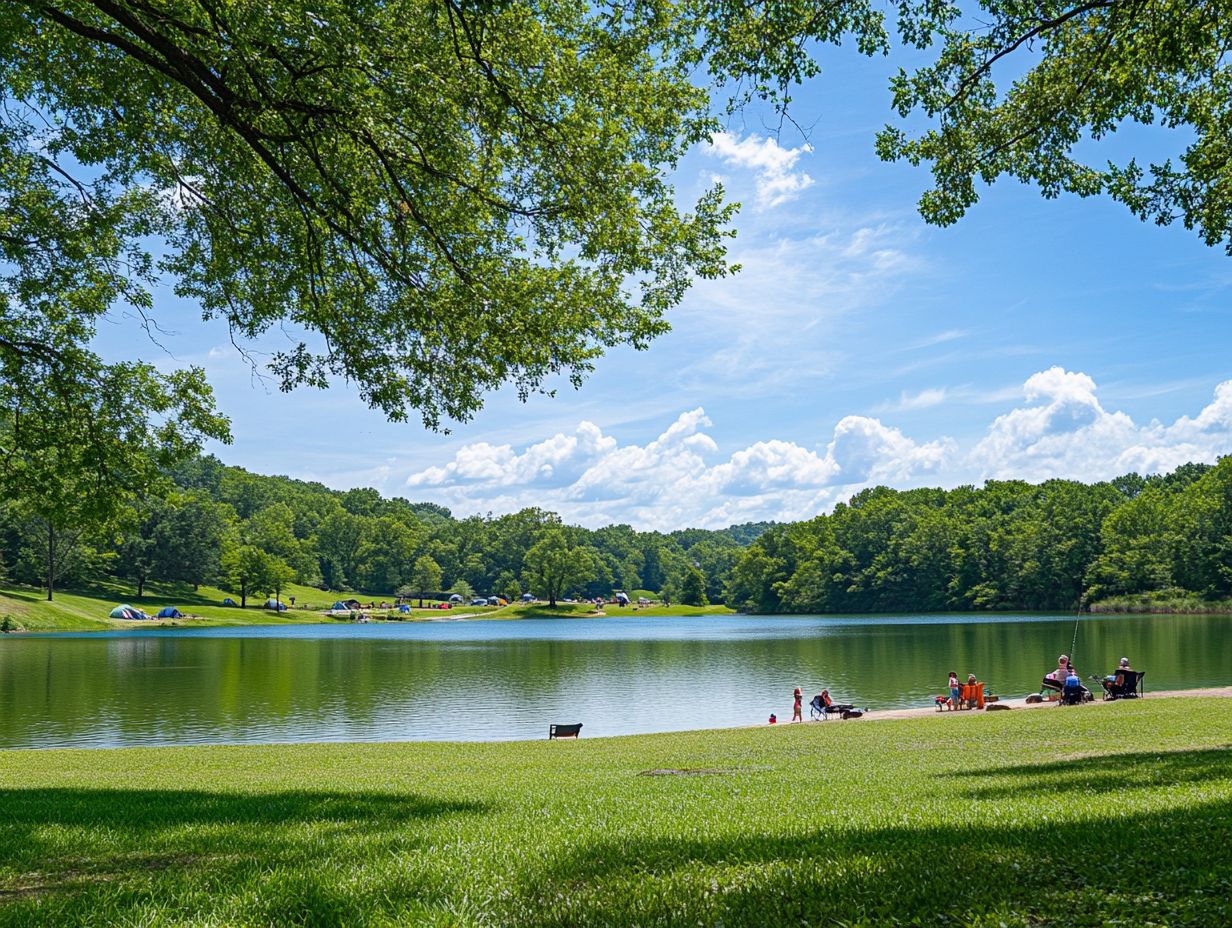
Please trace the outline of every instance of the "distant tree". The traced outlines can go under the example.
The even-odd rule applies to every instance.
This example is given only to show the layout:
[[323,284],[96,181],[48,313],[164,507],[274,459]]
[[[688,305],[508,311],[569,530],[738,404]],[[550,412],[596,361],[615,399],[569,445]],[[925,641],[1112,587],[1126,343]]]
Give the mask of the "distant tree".
[[525,580],[529,589],[548,599],[550,607],[555,608],[557,601],[570,587],[584,583],[594,571],[595,561],[593,549],[580,545],[573,545],[562,529],[550,527],[526,553],[524,561],[525,567]]
[[241,608],[246,607],[246,600],[249,595],[258,595],[270,592],[278,581],[275,566],[275,560],[260,549],[251,545],[230,545],[224,550],[221,560],[221,568],[226,588],[234,592],[238,592],[241,597]]
[[224,543],[237,523],[235,512],[229,504],[212,501],[204,492],[194,491],[171,497],[168,505],[160,510],[160,517],[153,529],[153,552],[154,574],[158,579],[190,583],[194,588],[217,579],[221,569],[220,564]]
[[454,582],[448,591],[452,595],[459,595],[463,600],[468,602],[476,596],[475,591],[471,585],[464,580],[460,579]]
[[511,602],[515,602],[521,595],[523,591],[520,583],[512,571],[505,570],[501,572],[496,583],[495,590],[497,595],[506,599]]
[[268,592],[272,592],[276,602],[281,602],[281,593],[283,589],[295,580],[296,572],[293,567],[280,559],[275,557],[270,557],[268,568],[268,583],[270,587]]
[[410,586],[418,592],[419,605],[422,609],[426,593],[440,590],[442,582],[442,572],[440,567],[434,559],[426,555],[422,555],[416,560],[411,572]]
[[684,571],[679,584],[679,601],[684,605],[702,606],[707,605],[709,601],[706,594],[706,581],[702,572],[698,567],[690,565]]
[[[29,518],[43,527],[47,597],[51,601],[64,558],[83,536],[111,530],[135,499],[143,495],[164,493],[169,486],[164,471],[180,457],[195,453],[205,436],[228,439],[227,425],[213,411],[211,391],[199,371],[181,371],[164,377],[146,364],[103,364],[89,352],[57,346],[53,338],[23,365],[14,363],[9,353],[0,349],[0,490],[6,499],[18,500]],[[0,343],[4,340],[9,316],[0,319]],[[4,288],[0,285],[0,308],[5,306]]]

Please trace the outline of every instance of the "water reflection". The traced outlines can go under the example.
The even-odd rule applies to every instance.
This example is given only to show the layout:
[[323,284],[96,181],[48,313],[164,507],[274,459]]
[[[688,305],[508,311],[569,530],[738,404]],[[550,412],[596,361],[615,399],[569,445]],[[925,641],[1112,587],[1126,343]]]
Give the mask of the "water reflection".
[[[570,620],[169,630],[99,635],[13,636],[0,641],[0,747],[18,747],[344,740],[496,740],[543,737],[550,722],[584,721],[584,735],[592,736],[760,723],[772,711],[789,718],[791,686],[801,684],[808,696],[826,686],[838,697],[874,708],[925,704],[944,688],[947,671],[974,672],[1000,694],[1024,695],[1074,642],[1074,619],[1054,616],[905,616],[888,618],[728,617]],[[1232,619],[1206,616],[1082,618],[1074,655],[1082,674],[1109,671],[1123,655],[1147,671],[1147,690],[1228,684],[1232,677]]]

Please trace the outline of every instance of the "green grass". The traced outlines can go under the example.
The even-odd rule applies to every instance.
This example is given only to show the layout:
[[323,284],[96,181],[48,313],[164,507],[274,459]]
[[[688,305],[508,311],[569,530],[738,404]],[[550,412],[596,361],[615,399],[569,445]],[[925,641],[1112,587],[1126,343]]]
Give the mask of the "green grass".
[[[296,598],[295,607],[281,614],[260,608],[266,597],[249,597],[247,609],[221,606],[227,596],[239,601],[238,595],[205,585],[196,591],[183,584],[148,584],[142,597],[136,597],[133,587],[114,582],[89,591],[57,591],[52,602],[47,602],[45,590],[0,583],[0,619],[10,614],[18,626],[25,631],[72,631],[143,627],[152,623],[109,619],[109,613],[116,604],[127,603],[153,613],[170,604],[198,618],[175,620],[158,620],[153,624],[179,626],[265,625],[317,623],[337,621],[322,614],[336,601],[353,597],[366,603],[395,600],[393,595],[334,593],[295,584],[282,593],[282,601],[288,603],[291,596]],[[561,603],[553,610],[546,603],[516,604],[505,607],[460,605],[451,610],[419,609],[415,598],[410,615],[390,612],[388,617],[401,620],[449,619],[461,616],[508,619],[540,617],[579,617],[596,614],[592,605]],[[606,606],[607,615],[673,616],[707,614],[735,614],[724,606],[693,607],[683,606],[641,608]],[[387,614],[377,609],[370,614],[378,618]]]
[[[178,620],[157,620],[154,624],[183,626],[277,624],[296,624],[330,621],[321,613],[337,600],[355,595],[324,592],[315,588],[293,585],[282,593],[283,603],[296,596],[296,608],[280,614],[260,608],[267,597],[249,597],[247,608],[223,607],[222,600],[229,596],[239,603],[239,595],[204,586],[195,591],[186,584],[148,584],[142,597],[137,597],[133,587],[113,582],[88,591],[56,591],[50,603],[43,589],[0,583],[0,616],[12,615],[17,624],[27,631],[64,631],[143,627],[152,623],[109,619],[109,613],[117,604],[124,603],[141,608],[152,615],[165,606],[175,606],[183,612],[196,615],[201,618]],[[362,601],[379,600],[383,597],[363,595]],[[386,601],[392,602],[392,595],[386,595]]]
[[1111,597],[1092,603],[1089,608],[1092,613],[1164,614],[1213,614],[1232,615],[1232,600],[1210,600],[1192,592],[1180,590],[1167,590]]
[[1147,699],[1137,703],[894,721],[823,723],[566,742],[264,746],[0,753],[0,925],[625,926],[950,925],[982,928],[1054,926],[1210,926],[1232,924],[1232,760],[1227,699]]

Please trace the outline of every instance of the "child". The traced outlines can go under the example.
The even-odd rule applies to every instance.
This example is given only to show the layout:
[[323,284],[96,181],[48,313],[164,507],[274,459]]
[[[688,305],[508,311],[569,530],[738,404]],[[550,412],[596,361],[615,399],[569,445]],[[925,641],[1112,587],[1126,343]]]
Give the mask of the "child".
[[794,690],[793,716],[791,721],[795,722],[802,721],[802,692],[801,688],[797,686]]
[[950,692],[950,696],[949,705],[951,710],[957,709],[960,705],[961,693],[961,688],[957,674],[954,670],[949,673],[948,685]]

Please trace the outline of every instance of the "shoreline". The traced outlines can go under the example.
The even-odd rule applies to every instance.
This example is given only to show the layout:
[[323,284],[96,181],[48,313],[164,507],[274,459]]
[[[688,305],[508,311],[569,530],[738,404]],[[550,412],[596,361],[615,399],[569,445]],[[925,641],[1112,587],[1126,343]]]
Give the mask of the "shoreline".
[[[859,718],[850,718],[846,721],[884,721],[888,718],[918,718],[924,716],[979,716],[988,715],[988,709],[936,710],[934,706],[905,706],[900,709],[871,709]],[[1172,690],[1150,690],[1140,699],[1192,699],[1213,698],[1232,699],[1232,685],[1222,686],[1196,686],[1190,689]],[[1060,701],[1044,702],[1026,702],[1026,695],[1019,698],[999,700],[988,705],[1004,706],[1008,709],[1053,709],[1061,705]],[[1093,706],[1107,706],[1121,702],[1135,702],[1139,700],[1106,700],[1097,698],[1092,702],[1086,702],[1081,706],[1071,706],[1071,710]],[[798,722],[777,722],[776,725],[744,726],[769,728],[790,727]],[[810,718],[806,721],[844,721],[839,718],[816,718]]]

